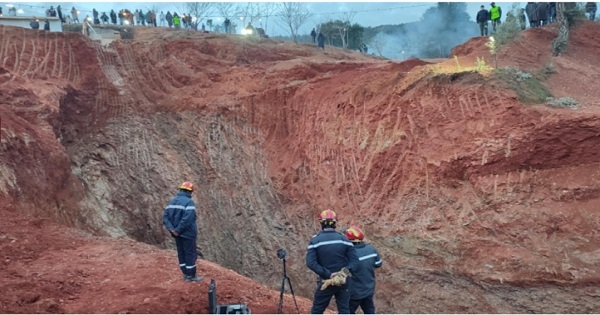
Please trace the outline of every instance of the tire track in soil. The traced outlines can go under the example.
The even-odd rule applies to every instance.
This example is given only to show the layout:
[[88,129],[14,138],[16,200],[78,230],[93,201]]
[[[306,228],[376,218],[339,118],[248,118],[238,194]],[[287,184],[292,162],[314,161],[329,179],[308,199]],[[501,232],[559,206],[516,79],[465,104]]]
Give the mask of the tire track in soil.
[[144,86],[143,80],[140,80],[141,73],[138,65],[133,54],[133,51],[130,44],[125,44],[123,49],[124,65],[124,69],[128,69],[129,78],[131,78],[130,82],[133,88],[133,96],[136,102],[133,104],[137,104],[137,100],[141,103],[140,105],[144,108],[148,108],[152,107],[151,97],[148,97],[145,92]]
[[98,109],[99,118],[103,121],[116,117],[124,116],[127,111],[126,103],[122,99],[119,94],[120,89],[116,86],[122,86],[124,81],[116,69],[117,63],[116,58],[109,53],[99,42],[93,41],[92,45],[96,53],[100,67],[104,74],[104,76],[98,79],[100,88],[98,92],[98,96],[100,99],[99,103],[102,107]]

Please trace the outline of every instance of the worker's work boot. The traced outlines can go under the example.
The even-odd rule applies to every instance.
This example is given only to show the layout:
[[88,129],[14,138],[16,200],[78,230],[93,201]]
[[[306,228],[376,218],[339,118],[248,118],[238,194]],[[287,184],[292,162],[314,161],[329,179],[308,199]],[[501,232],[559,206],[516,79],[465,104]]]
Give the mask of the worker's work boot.
[[186,282],[201,282],[203,281],[203,277],[193,276],[187,276],[185,279]]

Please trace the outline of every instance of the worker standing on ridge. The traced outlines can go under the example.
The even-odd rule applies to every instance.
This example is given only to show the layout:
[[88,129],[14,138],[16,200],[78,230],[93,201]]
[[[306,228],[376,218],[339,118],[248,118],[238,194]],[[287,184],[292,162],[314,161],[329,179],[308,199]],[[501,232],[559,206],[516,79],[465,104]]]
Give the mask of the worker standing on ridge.
[[488,21],[490,20],[490,16],[488,11],[484,8],[484,5],[481,5],[480,10],[477,14],[476,19],[477,23],[479,24],[480,30],[480,36],[488,36]]
[[502,11],[500,7],[495,5],[495,2],[491,2],[491,7],[489,11],[492,24],[492,30],[495,35],[498,26],[502,23],[501,22]]
[[585,11],[588,15],[589,20],[594,21],[597,9],[597,5],[596,2],[587,2],[585,6]]
[[197,256],[196,243],[198,232],[197,230],[195,204],[191,197],[194,187],[191,182],[184,182],[179,188],[177,195],[172,199],[164,210],[163,221],[165,227],[175,239],[177,248],[178,258],[180,268],[183,274],[183,279],[187,282],[199,282],[203,280],[203,277],[196,277],[196,262]]
[[310,34],[310,35],[312,39],[312,43],[314,44],[316,43],[316,39],[317,35],[315,28],[313,28]]
[[345,236],[353,243],[360,263],[360,266],[350,279],[350,295],[349,310],[351,314],[355,314],[359,306],[360,306],[364,314],[375,314],[375,307],[373,298],[375,290],[376,280],[374,269],[382,267],[382,260],[377,250],[371,245],[364,242],[365,235],[361,229],[356,226],[352,226],[344,231]]
[[337,214],[333,211],[330,209],[320,212],[319,219],[322,230],[310,240],[306,256],[306,265],[319,276],[318,284],[314,295],[313,305],[311,309],[311,314],[322,314],[329,304],[332,296],[335,296],[338,312],[340,314],[348,314],[350,294],[348,289],[349,285],[347,282],[340,285],[335,285],[329,286],[323,289],[321,287],[324,281],[332,278],[341,272],[342,268],[347,268],[351,273],[356,272],[359,265],[359,261],[353,245],[344,235],[336,231]]

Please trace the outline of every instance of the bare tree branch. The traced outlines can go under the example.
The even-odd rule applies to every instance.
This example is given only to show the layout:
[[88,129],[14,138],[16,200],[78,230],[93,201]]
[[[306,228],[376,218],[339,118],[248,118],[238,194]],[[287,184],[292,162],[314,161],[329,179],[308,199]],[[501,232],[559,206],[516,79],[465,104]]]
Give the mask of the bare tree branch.
[[196,23],[200,23],[203,19],[211,15],[212,14],[212,10],[214,3],[208,2],[186,2],[185,5],[186,10],[187,8],[187,13],[188,13],[197,18],[197,19]]
[[264,19],[264,29],[267,33],[268,32],[267,27],[268,29],[268,19],[276,13],[278,9],[277,3],[273,2],[262,2],[264,3],[259,3],[259,11],[261,19]]
[[232,17],[236,14],[236,3],[232,2],[216,2],[215,4],[214,2],[214,7],[219,14],[224,18],[226,19],[230,19]]
[[385,38],[383,34],[379,33],[377,35],[372,38],[369,42],[369,45],[373,47],[378,52],[379,56],[383,56],[383,50],[387,43],[387,39]]
[[278,14],[280,25],[285,28],[289,28],[289,32],[294,41],[297,42],[298,31],[300,27],[308,21],[312,15],[306,6],[306,3],[298,2],[281,2],[280,5]]

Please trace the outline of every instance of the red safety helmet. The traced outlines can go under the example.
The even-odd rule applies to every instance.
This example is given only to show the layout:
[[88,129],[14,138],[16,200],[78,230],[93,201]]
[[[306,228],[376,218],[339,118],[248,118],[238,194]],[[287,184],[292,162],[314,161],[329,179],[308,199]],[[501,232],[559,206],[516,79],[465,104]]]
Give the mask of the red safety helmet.
[[331,221],[336,222],[337,220],[337,216],[335,212],[332,210],[328,209],[323,211],[319,214],[319,220],[322,221]]
[[181,184],[179,188],[180,190],[184,190],[192,192],[194,189],[194,187],[192,183],[190,182],[185,182]]
[[364,233],[363,232],[359,227],[355,226],[352,226],[345,230],[345,235],[350,241],[355,242],[359,242],[363,241],[364,237]]

